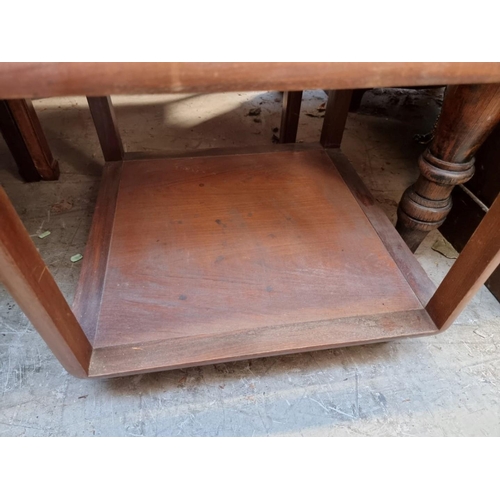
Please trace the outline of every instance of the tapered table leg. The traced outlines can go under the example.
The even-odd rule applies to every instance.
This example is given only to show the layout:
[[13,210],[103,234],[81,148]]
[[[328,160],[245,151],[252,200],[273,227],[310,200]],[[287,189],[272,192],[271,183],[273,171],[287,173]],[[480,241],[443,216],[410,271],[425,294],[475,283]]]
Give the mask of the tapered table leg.
[[485,85],[471,85],[449,86],[446,91],[441,114],[437,126],[435,136],[431,145],[419,158],[420,175],[416,182],[406,190],[399,205],[398,214],[397,229],[412,251],[416,250],[430,230],[437,228],[443,223],[452,207],[451,194],[454,187],[469,180],[474,173],[474,154],[500,119],[500,84],[487,84]]
[[341,145],[353,92],[352,88],[345,90],[330,91],[327,104],[321,133],[320,142],[325,148],[339,148]]
[[121,161],[124,156],[124,149],[118,127],[113,105],[110,96],[103,96],[101,97],[87,97],[90,110],[98,136],[104,158],[106,162],[117,161]]
[[51,151],[31,101],[22,99],[0,101],[0,130],[17,164],[20,175],[27,182],[43,180],[56,180],[59,176],[58,162],[53,157]]
[[287,92],[284,92],[283,99],[281,123],[279,141],[281,143],[295,143],[296,141],[302,98],[302,91],[291,91]]
[[11,203],[3,189],[0,186],[0,280],[64,367],[72,374],[79,377],[87,377],[92,347],[61,292]]

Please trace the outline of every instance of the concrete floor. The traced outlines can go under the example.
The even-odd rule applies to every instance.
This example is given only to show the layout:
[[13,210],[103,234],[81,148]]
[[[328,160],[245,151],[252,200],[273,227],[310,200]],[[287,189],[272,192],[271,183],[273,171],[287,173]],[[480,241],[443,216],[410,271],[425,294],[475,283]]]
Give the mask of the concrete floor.
[[[499,348],[500,306],[484,287],[450,330],[440,335],[381,344],[278,357],[114,379],[90,381],[72,378],[64,371],[5,290],[0,289],[0,436],[242,436],[277,435],[330,436],[473,436],[500,435],[500,363]],[[59,182],[21,183],[6,145],[0,140],[0,180],[67,299],[72,302],[81,266],[70,262],[72,254],[84,253],[103,160],[84,98],[45,99],[34,103],[62,172]],[[177,150],[226,146],[268,144],[280,120],[281,100],[280,93],[241,93],[222,95],[123,97],[115,99],[119,124],[128,150]],[[349,115],[343,148],[390,218],[395,221],[396,205],[405,187],[417,177],[416,159],[424,147],[414,141],[413,134],[430,131],[439,108],[439,91],[376,90],[366,95],[359,113]],[[318,141],[322,121],[317,109],[326,99],[322,91],[305,92],[298,141]],[[433,281],[439,282],[453,262],[431,248],[441,238],[437,232],[430,235],[416,254]],[[256,120],[247,112],[256,106],[263,110]],[[43,240],[35,236],[49,228],[51,235]]]

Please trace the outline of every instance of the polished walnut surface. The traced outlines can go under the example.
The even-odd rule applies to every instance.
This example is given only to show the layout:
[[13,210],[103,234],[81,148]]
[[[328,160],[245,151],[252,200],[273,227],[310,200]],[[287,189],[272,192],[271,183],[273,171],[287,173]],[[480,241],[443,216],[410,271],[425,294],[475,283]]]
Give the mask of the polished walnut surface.
[[[500,261],[499,209],[495,203],[437,291],[411,253],[431,228],[439,227],[449,210],[452,187],[468,179],[474,170],[473,154],[500,119],[500,63],[0,63],[0,99],[86,94],[107,163],[74,305],[74,317],[4,192],[0,192],[0,278],[66,369],[77,376],[104,377],[388,340],[405,336],[434,333],[449,326]],[[289,145],[245,151],[198,151],[166,160],[124,151],[109,94],[176,92],[213,92],[274,89],[287,91],[280,142],[287,143],[295,139],[300,91],[306,88],[331,89],[319,145],[299,146]],[[395,230],[339,149],[353,88],[449,84],[432,143],[419,159],[420,177],[403,195]]]
[[118,94],[245,91],[254,90],[300,90],[317,88],[328,89],[344,89],[400,86],[495,83],[500,82],[500,63],[426,62],[413,63],[397,62],[344,62],[314,63],[310,62],[214,63],[171,63],[167,62],[139,63],[72,63],[0,63],[0,99],[6,99],[71,95],[102,96]]
[[[112,182],[117,185],[114,217],[107,219],[109,243],[105,269],[101,269],[101,300],[93,314],[86,310],[97,274],[86,271],[93,261],[92,252],[100,252],[101,240],[90,240],[75,308],[93,341],[94,376],[106,371],[109,362],[116,369],[118,353],[147,356],[141,363],[157,363],[153,356],[160,350],[168,351],[157,368],[198,364],[202,355],[203,362],[326,347],[413,333],[425,333],[436,329],[425,313],[422,304],[325,151],[318,146],[312,149],[155,160],[127,161],[118,166]],[[98,211],[93,226],[103,225]]]

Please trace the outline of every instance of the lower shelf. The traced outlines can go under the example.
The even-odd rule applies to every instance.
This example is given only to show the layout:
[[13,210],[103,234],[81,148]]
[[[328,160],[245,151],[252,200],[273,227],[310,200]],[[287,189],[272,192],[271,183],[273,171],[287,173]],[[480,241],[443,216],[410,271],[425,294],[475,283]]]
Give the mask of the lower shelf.
[[326,151],[316,145],[275,148],[272,152],[233,152],[192,157],[127,161],[106,166],[74,306],[74,310],[93,346],[89,376],[112,376],[387,340],[399,337],[437,332],[424,307],[433,290],[432,284],[383,213],[379,210],[344,156],[338,150]]

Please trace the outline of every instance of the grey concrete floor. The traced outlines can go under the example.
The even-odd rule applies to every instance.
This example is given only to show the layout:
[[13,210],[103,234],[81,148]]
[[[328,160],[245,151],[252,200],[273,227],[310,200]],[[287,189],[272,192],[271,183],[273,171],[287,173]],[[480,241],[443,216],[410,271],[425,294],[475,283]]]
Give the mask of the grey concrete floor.
[[[107,380],[80,380],[67,375],[6,291],[0,287],[0,436],[255,436],[266,435],[339,436],[476,436],[500,434],[500,361],[499,348],[500,306],[484,286],[453,326],[441,335],[380,344],[285,356]],[[61,176],[59,182],[22,183],[5,144],[0,140],[0,180],[67,299],[72,302],[81,266],[70,262],[70,256],[85,250],[103,160],[84,98],[38,100],[34,102],[56,158],[60,160]],[[236,94],[121,97],[114,99],[120,128],[128,150],[179,150],[211,147],[268,144],[280,120],[281,100],[280,93],[241,93]],[[413,134],[430,131],[438,111],[439,91],[375,90],[366,95],[359,113],[349,115],[343,149],[392,221],[402,192],[417,177],[416,159],[424,147],[413,140]],[[322,121],[318,108],[327,98],[320,90],[305,92],[298,141],[318,141]],[[431,249],[441,236],[432,232],[417,252],[418,260],[437,284],[454,261]],[[262,110],[259,117],[248,116],[249,109],[258,107]],[[48,229],[52,235],[42,240],[36,235]]]

